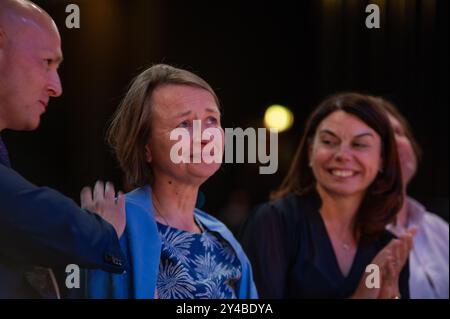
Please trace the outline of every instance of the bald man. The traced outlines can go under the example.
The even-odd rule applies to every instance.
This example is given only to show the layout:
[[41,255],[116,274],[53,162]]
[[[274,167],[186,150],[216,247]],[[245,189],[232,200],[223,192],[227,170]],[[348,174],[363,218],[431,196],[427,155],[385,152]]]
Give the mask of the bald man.
[[[11,168],[7,150],[0,137],[0,298],[59,298],[63,282],[57,282],[54,272],[50,268],[76,264],[81,267],[102,269],[106,271],[119,273],[123,272],[126,261],[119,244],[118,238],[123,232],[125,225],[124,201],[122,195],[116,200],[113,186],[107,182],[106,188],[101,182],[96,185],[90,207],[101,204],[102,210],[95,214],[80,208],[70,199],[55,191],[45,187],[38,187],[30,183]],[[60,96],[62,91],[58,68],[62,60],[61,39],[55,23],[47,13],[31,2],[23,0],[0,0],[0,133],[6,129],[21,131],[35,130],[39,125],[41,115],[46,111],[50,98]]]

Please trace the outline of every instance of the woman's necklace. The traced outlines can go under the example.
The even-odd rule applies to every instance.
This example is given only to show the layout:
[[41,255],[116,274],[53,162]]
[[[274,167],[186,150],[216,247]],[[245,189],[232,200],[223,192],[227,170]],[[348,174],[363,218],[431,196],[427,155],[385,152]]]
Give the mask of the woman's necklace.
[[352,245],[351,241],[347,241],[343,240],[337,236],[334,237],[340,242],[342,248],[347,252],[351,251],[352,247]]
[[168,226],[170,226],[169,222],[167,220],[163,214],[161,213],[156,204],[157,201],[159,206],[159,202],[158,200],[154,194],[152,194],[153,200],[153,207],[156,211],[158,217],[159,216],[163,219],[164,223]]
[[[153,194],[152,193],[153,203],[153,207],[156,211],[158,217],[159,215],[167,226],[172,227],[168,221],[165,217],[160,211],[157,206],[156,204],[157,202],[159,207],[159,201],[155,195]],[[198,228],[201,234],[202,232],[203,234],[203,228],[199,226],[195,220],[195,216],[194,219],[195,224]]]
[[328,228],[328,231],[330,238],[332,237],[338,241],[340,246],[347,252],[350,252],[352,248],[352,241],[351,239],[348,241],[341,239],[337,234],[334,228],[328,223],[324,220],[324,223],[327,230]]
[[155,204],[153,204],[153,206],[157,213],[157,216],[161,217],[166,225],[169,226],[170,226],[170,225],[166,218],[165,217],[159,210]]

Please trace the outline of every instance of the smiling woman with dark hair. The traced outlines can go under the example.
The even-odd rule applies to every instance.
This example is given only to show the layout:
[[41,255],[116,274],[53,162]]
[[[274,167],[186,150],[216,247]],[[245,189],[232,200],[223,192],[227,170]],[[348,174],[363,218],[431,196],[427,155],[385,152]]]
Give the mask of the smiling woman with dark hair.
[[[259,206],[244,226],[242,242],[253,266],[256,285],[262,298],[391,298],[408,297],[408,276],[407,257],[412,244],[413,231],[407,233],[399,240],[384,229],[394,218],[402,203],[402,183],[399,163],[392,129],[382,109],[369,96],[353,93],[346,93],[329,97],[320,104],[310,117],[306,125],[306,129],[287,176],[278,191],[273,194],[273,201]],[[368,289],[365,284],[365,268],[370,263],[378,265],[381,273],[381,289]]]

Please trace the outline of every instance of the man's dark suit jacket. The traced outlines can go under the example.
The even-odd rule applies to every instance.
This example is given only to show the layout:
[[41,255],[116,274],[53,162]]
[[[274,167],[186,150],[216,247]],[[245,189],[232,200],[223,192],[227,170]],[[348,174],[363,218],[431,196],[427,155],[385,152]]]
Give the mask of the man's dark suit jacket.
[[53,190],[46,187],[37,187],[26,180],[0,160],[0,298],[38,298],[42,297],[25,274],[31,267],[36,266],[64,269],[68,264],[76,264],[83,268],[99,268],[109,272],[122,273],[126,266],[126,261],[122,251],[115,231],[112,226],[97,215],[81,209],[70,199]]

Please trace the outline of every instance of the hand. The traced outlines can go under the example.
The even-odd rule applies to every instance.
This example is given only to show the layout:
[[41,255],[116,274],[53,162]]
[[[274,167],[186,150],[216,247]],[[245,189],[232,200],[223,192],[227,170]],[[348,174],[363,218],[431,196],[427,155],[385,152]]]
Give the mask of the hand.
[[389,250],[385,264],[381,271],[382,275],[381,288],[378,298],[383,299],[392,299],[401,297],[399,290],[399,282],[400,274],[407,261],[413,246],[413,238],[418,230],[414,227],[407,231],[397,239],[391,241],[392,245]]
[[117,200],[115,197],[115,191],[113,183],[107,182],[105,186],[102,181],[97,181],[94,187],[93,193],[90,187],[84,187],[80,193],[81,205],[82,208],[93,212],[99,215],[113,226],[119,239],[124,232],[126,223],[125,206],[125,197],[122,192],[118,192]]
[[398,239],[391,240],[374,258],[371,263],[377,265],[380,270],[380,288],[367,288],[366,283],[367,273],[364,274],[356,291],[352,296],[352,298],[361,298],[368,299],[385,298],[390,299],[400,297],[399,288],[399,276],[407,260],[413,245],[412,239],[416,232],[415,228],[410,229]]

